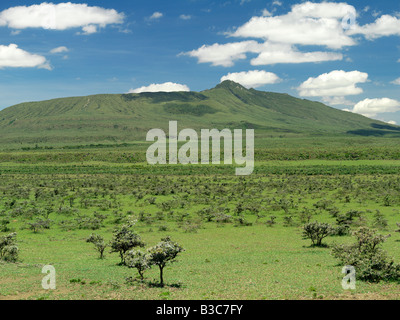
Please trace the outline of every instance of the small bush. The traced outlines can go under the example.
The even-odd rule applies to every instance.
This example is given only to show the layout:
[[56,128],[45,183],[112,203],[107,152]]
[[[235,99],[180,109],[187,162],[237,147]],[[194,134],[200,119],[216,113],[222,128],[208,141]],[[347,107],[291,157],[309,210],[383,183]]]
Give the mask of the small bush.
[[246,220],[244,217],[240,216],[235,219],[236,221],[235,225],[236,227],[241,226],[252,226],[252,223]]
[[266,223],[267,226],[270,227],[274,226],[276,223],[276,216],[270,216],[270,220],[267,220]]
[[0,220],[0,232],[8,232],[12,230],[7,226],[10,224],[10,220],[8,219],[4,219]]
[[28,222],[27,224],[27,228],[31,230],[35,233],[37,233],[42,229],[50,229],[51,223],[51,221],[50,220],[46,220],[38,219],[37,221],[33,222]]
[[86,242],[94,244],[96,250],[99,252],[100,256],[99,258],[102,259],[104,258],[104,252],[107,246],[108,246],[105,242],[102,236],[95,234],[91,234],[86,240]]
[[312,246],[322,246],[322,240],[333,233],[333,229],[331,225],[327,223],[313,222],[304,225],[303,230],[303,235],[304,239],[311,239],[312,243]]
[[16,244],[16,238],[17,234],[15,233],[10,233],[10,234],[0,237],[0,259],[7,262],[16,262],[18,259],[19,248]]
[[130,268],[136,268],[140,276],[141,280],[145,279],[144,278],[144,271],[150,268],[148,257],[145,253],[139,250],[136,251],[132,250],[126,254],[125,264]]
[[113,238],[111,242],[111,252],[119,252],[121,260],[121,264],[125,264],[125,256],[126,252],[130,251],[135,247],[144,247],[144,243],[140,237],[140,236],[131,230],[132,226],[133,228],[133,223],[129,223],[122,226],[114,231]]
[[388,258],[386,252],[379,247],[390,236],[384,236],[379,234],[374,230],[364,227],[352,233],[356,239],[355,243],[348,245],[334,245],[332,249],[332,255],[336,258],[340,260],[342,264],[353,266],[356,270],[356,277],[361,280],[373,282],[378,282],[382,280],[400,280],[400,266],[395,264],[393,260]]
[[76,220],[76,224],[78,228],[78,229],[89,230],[97,230],[101,228],[102,226],[102,221],[99,219],[95,217],[81,217],[74,219]]
[[377,209],[374,215],[374,221],[373,225],[375,228],[382,229],[386,229],[388,225],[388,221],[382,213],[378,210]]
[[289,227],[294,225],[293,216],[291,215],[286,215],[288,216],[284,216],[284,225],[283,223],[284,227]]
[[334,227],[333,227],[331,235],[336,236],[345,236],[350,234],[350,229],[349,225],[338,225]]
[[197,221],[196,221],[189,220],[182,223],[181,227],[184,231],[186,233],[197,233],[198,231],[202,226],[201,222]]
[[148,263],[151,267],[151,265],[155,265],[159,267],[160,273],[160,286],[164,286],[163,271],[165,267],[168,263],[173,263],[180,252],[185,251],[178,243],[171,241],[170,237],[167,237],[163,239],[162,238],[160,243],[155,246],[148,249],[147,254]]

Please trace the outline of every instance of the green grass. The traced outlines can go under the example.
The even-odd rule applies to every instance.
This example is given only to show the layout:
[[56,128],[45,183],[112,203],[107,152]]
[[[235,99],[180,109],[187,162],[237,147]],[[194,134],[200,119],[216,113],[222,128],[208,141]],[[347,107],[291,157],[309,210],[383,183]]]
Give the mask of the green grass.
[[[359,281],[355,292],[344,291],[341,286],[341,266],[330,254],[330,248],[311,248],[309,240],[302,239],[299,215],[304,206],[312,210],[319,200],[330,200],[343,213],[352,209],[363,211],[368,225],[372,226],[374,210],[379,209],[389,221],[388,228],[380,232],[393,234],[383,248],[400,263],[400,234],[393,232],[400,219],[398,189],[399,175],[380,175],[368,174],[347,176],[343,175],[307,177],[301,174],[287,176],[273,175],[268,177],[256,174],[247,178],[219,175],[192,175],[156,177],[144,169],[134,175],[44,173],[37,175],[19,173],[2,175],[0,181],[1,205],[5,210],[1,213],[11,215],[11,227],[17,231],[20,250],[20,262],[16,264],[0,264],[0,299],[7,299],[271,299],[372,299],[399,298],[398,283],[385,283],[371,284]],[[21,228],[30,219],[27,214],[13,215],[13,209],[6,209],[10,199],[17,199],[16,207],[44,207],[50,203],[57,206],[68,194],[77,196],[73,206],[83,215],[92,215],[94,211],[107,215],[103,228],[95,231],[109,240],[115,226],[113,210],[117,210],[138,219],[142,210],[153,217],[151,222],[139,221],[135,228],[149,246],[155,245],[162,237],[169,235],[186,249],[176,263],[167,267],[165,274],[166,287],[162,288],[151,286],[148,282],[157,282],[158,274],[156,267],[145,273],[146,283],[127,284],[125,278],[137,276],[137,271],[118,265],[119,255],[106,253],[106,259],[98,260],[98,254],[85,239],[93,230],[61,230],[57,223],[63,220],[73,220],[77,215],[66,215],[55,212],[48,217],[55,222],[51,228],[37,233]],[[245,227],[234,226],[234,209],[240,199],[246,204],[261,203],[260,217],[246,210],[244,218],[254,225]],[[225,207],[233,218],[232,222],[220,224],[199,218],[198,211],[209,206],[216,208],[220,206]],[[57,288],[54,292],[41,289],[41,267],[47,264],[53,265],[57,272]],[[277,205],[281,199],[294,201],[295,206],[288,209],[294,218],[295,226],[285,227],[283,223],[284,211]],[[313,219],[334,224],[335,220],[324,210],[313,210]],[[162,211],[158,205],[164,202],[172,202],[173,217],[164,210],[164,220],[156,220],[156,213]],[[185,221],[201,224],[196,233],[186,232],[182,225]],[[328,237],[324,243],[331,245],[335,242],[350,242],[351,237]],[[175,194],[156,194],[156,186],[166,191],[177,187]],[[271,215],[277,216],[277,224],[269,228],[265,223]],[[383,200],[385,192],[390,193],[391,205],[386,207]],[[80,204],[84,198],[90,200],[87,209]],[[105,201],[113,206],[109,209],[99,206]],[[182,209],[178,204],[185,199],[189,201]],[[34,195],[39,189],[42,193],[36,201]],[[299,166],[304,162],[294,162],[287,166]],[[56,188],[60,194],[49,198]],[[155,205],[146,201],[155,196]],[[355,166],[356,162],[346,162],[349,167]],[[135,191],[146,194],[140,199]],[[179,215],[187,213],[180,223]],[[161,226],[167,227],[167,231],[159,231]],[[350,202],[344,200],[346,195],[350,195]],[[233,189],[235,196],[228,201]],[[283,164],[272,161],[271,166]],[[62,206],[69,206],[67,199]],[[30,190],[29,196],[22,190]],[[78,197],[84,191],[85,197]],[[348,190],[349,182],[353,187]],[[212,190],[211,196],[206,192]]]
[[[344,291],[341,286],[341,266],[329,253],[334,242],[351,242],[351,236],[329,237],[324,241],[327,247],[310,247],[310,241],[302,239],[302,228],[307,211],[311,214],[311,219],[336,224],[332,211],[343,214],[351,210],[361,211],[364,220],[354,222],[353,231],[360,225],[374,227],[374,214],[378,209],[388,221],[388,226],[379,232],[393,234],[383,246],[396,262],[400,262],[400,234],[394,232],[400,219],[400,152],[398,148],[398,128],[354,114],[340,111],[315,102],[293,98],[288,95],[248,90],[233,82],[225,82],[212,89],[201,92],[155,93],[78,97],[23,104],[5,109],[0,114],[0,221],[10,220],[8,227],[17,232],[20,260],[17,264],[0,263],[0,299],[200,299],[400,299],[399,283],[369,283],[358,281],[355,292]],[[179,165],[151,166],[147,164],[145,153],[150,144],[144,141],[147,131],[153,128],[167,129],[169,120],[177,120],[180,128],[256,129],[255,172],[247,177],[234,176],[236,165]],[[91,244],[84,241],[93,232],[103,235],[107,241],[111,239],[113,230],[129,218],[138,219],[135,228],[149,247],[158,243],[162,237],[169,235],[186,249],[175,263],[165,269],[165,288],[156,287],[158,272],[155,267],[145,273],[145,282],[126,283],[126,277],[137,277],[136,270],[119,265],[119,254],[106,252],[106,258],[101,260]],[[41,288],[42,266],[52,264],[57,271],[57,290],[47,292]],[[93,219],[101,214],[105,218],[99,230],[79,229],[77,218],[85,217]],[[36,233],[26,228],[27,224],[45,216],[48,209],[52,227]],[[271,216],[276,216],[276,225],[267,226]],[[284,225],[287,216],[292,216],[293,225]]]
[[[6,299],[19,298],[35,299],[47,293],[56,299],[160,299],[162,292],[170,292],[168,299],[311,299],[313,296],[309,289],[316,288],[316,292],[326,299],[341,298],[347,294],[341,287],[341,268],[329,254],[329,249],[308,248],[308,241],[302,241],[299,228],[268,227],[261,225],[259,226],[236,228],[229,226],[221,228],[208,227],[195,234],[185,234],[181,232],[168,232],[174,240],[184,245],[186,252],[181,255],[178,262],[166,269],[166,278],[167,286],[163,288],[151,288],[138,282],[136,286],[127,285],[124,281],[125,277],[136,276],[136,271],[117,265],[119,258],[115,255],[107,255],[105,260],[99,260],[96,253],[89,244],[84,243],[84,238],[88,235],[88,231],[80,231],[61,235],[57,232],[46,232],[36,235],[26,231],[20,233],[23,264],[13,265],[1,265],[1,296]],[[354,297],[384,297],[398,298],[398,285],[385,283],[373,284],[358,282]],[[40,287],[42,277],[41,273],[41,264],[53,264],[57,272],[57,290],[48,293]],[[144,228],[138,228],[139,232],[148,243],[155,243],[166,233],[150,232]],[[399,261],[400,255],[396,237],[385,246]],[[147,279],[157,279],[158,274],[156,268],[145,274]],[[82,279],[86,284],[70,283],[70,279]],[[332,238],[326,242],[331,244]],[[107,234],[106,230],[100,233]]]

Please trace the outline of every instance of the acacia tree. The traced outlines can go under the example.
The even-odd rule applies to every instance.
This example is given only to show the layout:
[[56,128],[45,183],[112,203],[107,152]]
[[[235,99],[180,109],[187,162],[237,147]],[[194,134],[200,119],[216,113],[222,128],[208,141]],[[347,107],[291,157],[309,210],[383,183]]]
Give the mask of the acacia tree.
[[126,266],[130,268],[136,268],[142,280],[144,279],[144,271],[150,268],[148,257],[146,253],[139,250],[136,251],[132,250],[127,253],[125,261]]
[[16,238],[17,234],[15,232],[4,236],[0,237],[0,259],[9,262],[16,262],[18,258],[18,254],[19,250],[16,244]]
[[180,252],[184,251],[183,247],[181,247],[178,243],[171,241],[170,237],[162,238],[160,243],[148,249],[147,257],[149,265],[158,265],[160,272],[160,286],[164,286],[163,271],[165,267],[168,263],[173,263]]
[[332,226],[330,224],[326,223],[322,223],[315,221],[317,222],[313,222],[305,224],[303,228],[303,237],[306,239],[311,239],[312,243],[312,246],[322,246],[322,240],[328,236],[332,234],[333,230]]
[[385,236],[377,233],[377,231],[366,227],[362,227],[352,233],[356,240],[353,244],[346,244],[334,245],[331,253],[335,258],[339,259],[341,263],[355,267],[357,271],[357,279],[373,282],[378,282],[382,280],[393,281],[399,281],[400,277],[400,265],[395,263],[393,259],[388,256],[385,250],[381,248],[382,244],[391,236],[389,235]]
[[96,250],[99,252],[100,256],[99,258],[102,259],[104,258],[104,252],[106,248],[108,245],[109,244],[105,243],[104,239],[102,236],[95,234],[91,234],[86,240],[86,242],[94,244]]
[[145,245],[140,236],[131,230],[133,223],[129,223],[121,226],[121,228],[115,230],[110,244],[111,248],[111,252],[119,252],[121,259],[121,265],[125,265],[125,256],[127,252],[135,247],[144,247]]

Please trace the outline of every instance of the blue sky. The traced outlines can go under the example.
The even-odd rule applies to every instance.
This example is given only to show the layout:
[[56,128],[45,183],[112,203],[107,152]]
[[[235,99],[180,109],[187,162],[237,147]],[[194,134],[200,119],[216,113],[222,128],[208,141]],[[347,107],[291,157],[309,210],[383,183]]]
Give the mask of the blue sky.
[[45,2],[12,0],[0,2],[0,81],[1,109],[21,102],[104,93],[120,93],[150,91],[189,90],[200,91],[214,87],[223,79],[230,79],[260,90],[289,93],[294,96],[323,102],[337,108],[359,113],[376,119],[400,123],[400,2],[387,0],[377,1],[284,1],[235,0],[225,1],[191,0],[167,1],[163,0],[137,1],[93,1],[65,3],[61,1]]

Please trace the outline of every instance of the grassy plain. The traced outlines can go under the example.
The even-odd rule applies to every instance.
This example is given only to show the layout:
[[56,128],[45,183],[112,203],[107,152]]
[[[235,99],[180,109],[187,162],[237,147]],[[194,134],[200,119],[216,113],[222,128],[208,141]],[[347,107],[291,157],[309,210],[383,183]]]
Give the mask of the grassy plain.
[[[360,211],[362,218],[354,222],[353,229],[363,225],[378,228],[381,233],[392,235],[383,246],[396,262],[400,262],[400,234],[394,232],[400,219],[400,166],[397,139],[370,140],[369,145],[361,138],[344,140],[325,138],[310,145],[309,141],[301,144],[289,139],[263,140],[257,149],[255,173],[248,177],[235,177],[234,166],[150,166],[145,163],[146,144],[129,145],[116,148],[104,146],[26,150],[4,150],[0,154],[0,221],[9,220],[8,228],[17,232],[20,254],[18,263],[0,263],[0,299],[298,299],[400,299],[400,285],[394,282],[369,283],[358,281],[356,291],[346,291],[341,288],[342,267],[330,254],[330,244],[354,241],[350,236],[331,236],[325,239],[326,248],[310,247],[310,240],[302,240],[302,226],[306,220],[336,223],[336,215],[353,210]],[[119,255],[106,250],[106,259],[100,260],[97,253],[85,239],[93,232],[100,234],[107,240],[111,240],[113,229],[130,219],[138,219],[134,229],[150,247],[168,234],[186,249],[175,264],[167,267],[165,273],[166,286],[161,288],[154,285],[158,277],[156,267],[145,272],[145,282],[126,283],[126,277],[137,277],[137,270],[118,265]],[[42,267],[49,264],[57,269],[57,290],[49,291],[41,289]],[[51,229],[43,229],[36,233],[27,228],[27,223],[46,217],[51,221]],[[374,226],[376,210],[380,211],[388,222],[386,227]],[[271,216],[275,216],[275,224],[270,225]],[[94,220],[100,218],[100,228]]]

